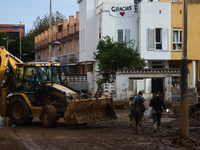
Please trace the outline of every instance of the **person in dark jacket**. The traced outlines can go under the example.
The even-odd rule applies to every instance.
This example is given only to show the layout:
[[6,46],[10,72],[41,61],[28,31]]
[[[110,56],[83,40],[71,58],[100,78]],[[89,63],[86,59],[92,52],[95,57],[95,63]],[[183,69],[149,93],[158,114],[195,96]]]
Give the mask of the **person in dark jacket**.
[[160,93],[159,91],[156,91],[156,95],[155,97],[151,99],[149,106],[153,107],[153,123],[154,133],[156,133],[156,129],[158,129],[159,132],[160,130],[161,118],[163,110],[162,107],[163,107],[168,114],[169,110],[170,109],[167,109],[165,104],[162,98],[159,97]]
[[143,112],[142,107],[145,107],[145,99],[143,96],[142,98],[143,92],[141,91],[140,90],[137,97],[136,95],[132,103],[134,106],[134,112],[133,110],[136,124],[135,133],[138,134],[142,134],[141,130],[142,122]]

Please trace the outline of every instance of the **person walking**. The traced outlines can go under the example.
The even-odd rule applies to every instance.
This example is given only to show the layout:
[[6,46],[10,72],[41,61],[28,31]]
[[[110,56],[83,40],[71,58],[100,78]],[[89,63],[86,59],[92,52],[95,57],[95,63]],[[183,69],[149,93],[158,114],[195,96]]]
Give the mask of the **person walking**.
[[142,97],[143,93],[142,91],[139,91],[138,96],[135,96],[133,101],[132,103],[134,108],[133,109],[133,115],[135,118],[135,122],[136,124],[135,129],[135,133],[138,134],[142,134],[141,130],[142,122],[143,114],[145,110],[145,99],[146,98]]
[[149,106],[152,107],[153,107],[153,125],[154,133],[156,133],[156,130],[160,131],[160,127],[162,114],[163,111],[162,106],[168,114],[169,110],[170,109],[167,109],[165,104],[162,98],[160,97],[158,96],[160,96],[160,92],[158,90],[154,93],[156,93],[156,96],[150,100]]

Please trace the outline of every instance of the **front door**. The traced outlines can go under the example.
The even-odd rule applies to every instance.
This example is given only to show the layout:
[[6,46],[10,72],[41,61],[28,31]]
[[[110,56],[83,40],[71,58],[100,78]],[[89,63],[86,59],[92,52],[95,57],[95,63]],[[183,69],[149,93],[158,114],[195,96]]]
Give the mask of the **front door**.
[[152,78],[152,93],[155,93],[157,89],[160,93],[163,93],[163,78]]

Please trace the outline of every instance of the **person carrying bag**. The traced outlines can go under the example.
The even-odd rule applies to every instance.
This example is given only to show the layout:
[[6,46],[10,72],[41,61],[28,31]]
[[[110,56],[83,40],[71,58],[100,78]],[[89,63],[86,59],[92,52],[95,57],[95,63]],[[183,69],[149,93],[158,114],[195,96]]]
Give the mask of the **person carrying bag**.
[[156,130],[160,131],[161,118],[163,110],[162,111],[162,106],[168,114],[169,110],[170,109],[167,109],[165,104],[163,100],[161,100],[163,99],[159,97],[160,93],[159,91],[156,91],[156,95],[155,97],[151,99],[149,106],[152,107],[153,107],[153,125],[154,133],[156,133]]

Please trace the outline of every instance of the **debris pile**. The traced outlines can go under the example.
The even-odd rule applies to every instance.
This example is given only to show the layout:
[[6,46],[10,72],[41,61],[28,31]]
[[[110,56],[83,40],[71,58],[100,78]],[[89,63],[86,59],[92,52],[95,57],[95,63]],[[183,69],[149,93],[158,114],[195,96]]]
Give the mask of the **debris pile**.
[[189,108],[189,116],[193,118],[200,119],[200,103],[197,104],[193,105],[190,105]]
[[[192,105],[189,106],[189,117],[191,118],[200,119],[200,103]],[[174,118],[178,118],[179,117],[179,113],[180,107],[177,107],[173,109],[173,116]]]

